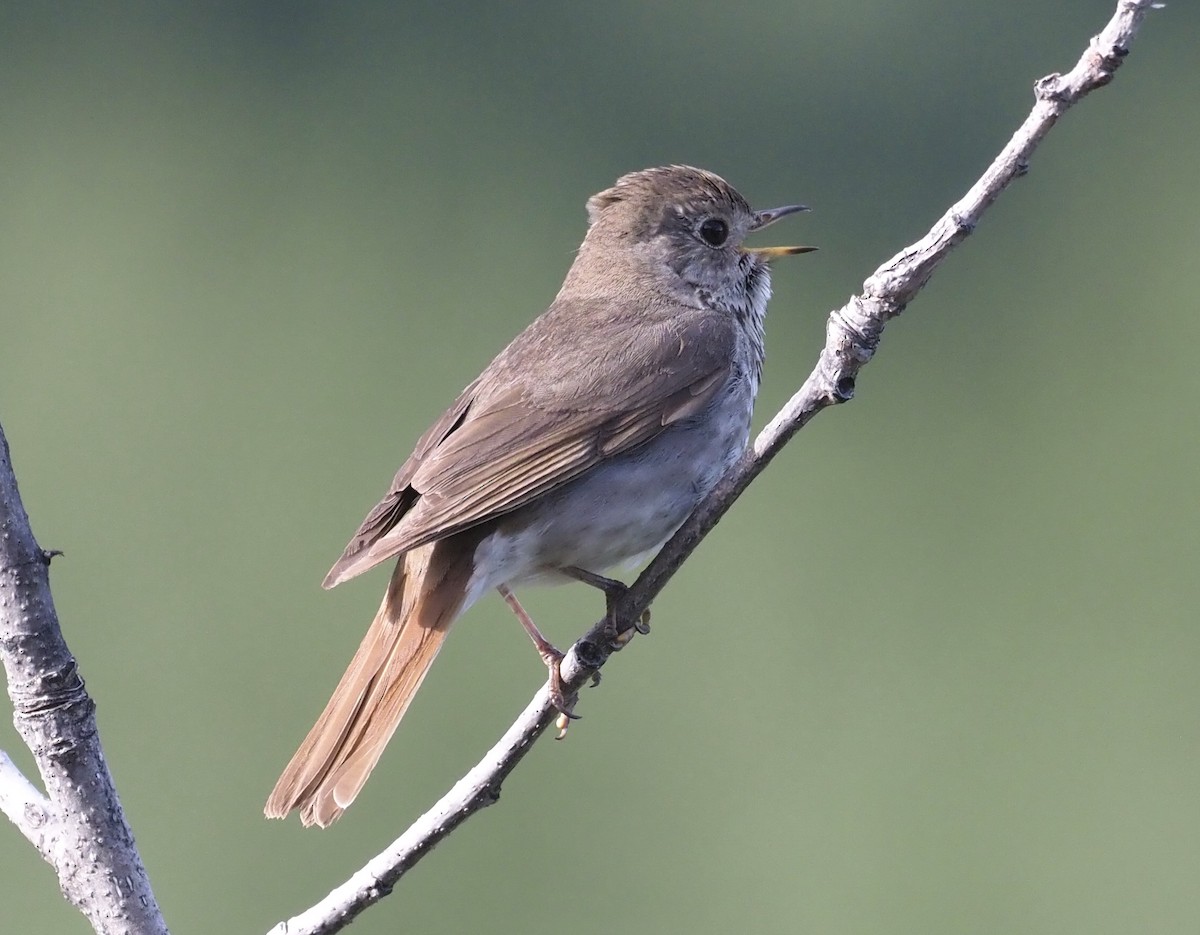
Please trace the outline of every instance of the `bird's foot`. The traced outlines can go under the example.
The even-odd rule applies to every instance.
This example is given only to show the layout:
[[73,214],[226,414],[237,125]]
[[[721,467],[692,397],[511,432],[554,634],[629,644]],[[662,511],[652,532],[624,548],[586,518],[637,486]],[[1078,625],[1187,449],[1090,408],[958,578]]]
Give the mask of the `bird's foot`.
[[646,635],[650,633],[650,622],[651,614],[649,608],[643,611],[638,620],[634,624],[623,631],[617,633],[614,621],[609,616],[607,631],[610,646],[613,651],[618,651],[624,648],[633,638],[635,634]]
[[560,714],[560,718],[578,719],[573,710],[574,696],[567,696],[561,672],[561,664],[565,654],[546,639],[507,585],[501,584],[496,588],[516,615],[533,642],[549,673],[549,688],[550,702]]
[[574,713],[573,707],[577,696],[567,694],[561,672],[561,664],[564,657],[563,653],[548,643],[543,647],[539,647],[539,653],[547,667],[549,674],[549,699],[552,705],[559,713],[559,720],[576,720],[581,717]]
[[604,592],[606,601],[606,636],[613,651],[619,651],[632,639],[635,633],[645,635],[649,633],[650,612],[648,608],[642,612],[639,618],[631,627],[618,631],[617,616],[618,606],[629,590],[629,586],[618,580],[606,577],[575,566],[568,566],[561,569],[566,574],[594,587]]

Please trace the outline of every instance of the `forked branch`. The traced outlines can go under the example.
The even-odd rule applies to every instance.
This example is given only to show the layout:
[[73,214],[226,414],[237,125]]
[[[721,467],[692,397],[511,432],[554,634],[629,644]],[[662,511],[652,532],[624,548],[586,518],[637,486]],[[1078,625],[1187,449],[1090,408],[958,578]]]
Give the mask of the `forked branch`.
[[[163,933],[167,932],[103,757],[90,699],[60,631],[50,594],[47,571],[50,557],[34,540],[9,460],[7,443],[0,429],[0,649],[19,732],[34,754],[46,792],[27,780],[7,756],[0,752],[0,808],[54,868],[66,897],[84,913],[98,933]],[[1014,179],[1025,173],[1034,149],[1067,108],[1091,91],[1110,82],[1147,12],[1160,5],[1150,0],[1121,0],[1113,17],[1070,72],[1038,80],[1032,112],[975,185],[935,223],[927,235],[886,262],[864,283],[863,291],[828,316],[826,343],[814,370],[797,393],[758,436],[752,447],[660,552],[617,605],[618,629],[631,631],[652,600],[742,492],[796,432],[823,409],[852,398],[857,373],[873,356],[886,323],[905,309],[949,252],[969,234],[989,206]],[[473,813],[495,801],[502,782],[557,716],[544,687],[489,753],[434,806],[389,847],[316,905],[272,930],[293,935],[336,932],[388,893],[409,868]],[[568,689],[577,692],[606,662],[611,651],[601,622],[578,640],[562,664]]]

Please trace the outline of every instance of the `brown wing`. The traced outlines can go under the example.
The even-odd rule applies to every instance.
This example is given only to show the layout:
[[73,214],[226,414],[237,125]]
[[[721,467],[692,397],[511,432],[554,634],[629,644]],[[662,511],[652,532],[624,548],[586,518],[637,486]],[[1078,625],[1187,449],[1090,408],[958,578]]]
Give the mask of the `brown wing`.
[[[504,352],[424,437],[398,474],[387,497],[373,510],[325,581],[327,588],[394,556],[511,511],[574,478],[604,460],[646,443],[670,424],[701,412],[731,376],[732,324],[703,314],[676,315],[655,325],[637,330],[638,344],[604,359],[589,358],[576,347],[554,351],[554,371],[569,375],[551,386],[537,376],[545,371],[546,351],[534,325]],[[598,344],[619,348],[628,337],[628,322],[610,321],[599,326],[625,330]]]
[[465,389],[445,413],[421,436],[413,452],[397,472],[387,494],[368,514],[323,582],[322,587],[328,589],[376,564],[373,562],[351,571],[360,559],[365,558],[364,551],[399,522],[415,501],[417,495],[408,482],[425,456],[460,425],[473,399],[479,379]]

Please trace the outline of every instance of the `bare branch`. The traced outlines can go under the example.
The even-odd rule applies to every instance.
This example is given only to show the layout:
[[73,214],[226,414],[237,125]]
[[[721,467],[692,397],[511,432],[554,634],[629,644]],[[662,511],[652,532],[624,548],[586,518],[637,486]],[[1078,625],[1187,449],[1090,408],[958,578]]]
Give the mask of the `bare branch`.
[[43,856],[49,859],[46,843],[45,829],[49,821],[51,806],[49,800],[24,776],[6,753],[0,750],[0,809],[38,850]]
[[0,762],[0,803],[8,816],[54,868],[64,894],[89,920],[96,932],[108,935],[166,935],[166,928],[119,801],[101,749],[91,700],[61,633],[48,582],[49,554],[36,544],[17,487],[6,438],[0,428],[0,651],[13,704],[15,726],[36,760],[47,794],[43,798],[5,755]]
[[[1036,82],[1033,111],[975,185],[934,224],[929,233],[880,266],[864,284],[863,292],[829,315],[826,342],[817,364],[801,388],[761,432],[749,450],[663,548],[619,602],[617,616],[618,630],[628,631],[694,549],[789,439],[821,410],[852,398],[856,374],[873,356],[886,323],[904,310],[955,246],[969,235],[985,211],[1009,184],[1028,170],[1029,157],[1065,110],[1089,92],[1108,83],[1123,60],[1146,12],[1161,5],[1150,0],[1120,0],[1113,18],[1091,43],[1076,66],[1066,75],[1052,74]],[[399,878],[450,832],[477,811],[497,800],[501,783],[557,715],[543,687],[493,749],[429,811],[388,848],[315,906],[271,930],[279,935],[328,935],[341,929],[366,908],[390,893]],[[576,643],[563,662],[562,675],[569,689],[576,692],[603,666],[612,650],[604,638],[605,624],[601,621]]]
[[[430,809],[414,822],[398,839],[312,908],[274,927],[270,935],[326,934],[339,931],[365,909],[390,893],[396,881],[438,843],[474,813],[498,800],[501,784],[558,714],[549,701],[549,689],[544,686],[491,750]],[[564,677],[583,681],[584,677],[577,661],[569,674],[564,661]]]

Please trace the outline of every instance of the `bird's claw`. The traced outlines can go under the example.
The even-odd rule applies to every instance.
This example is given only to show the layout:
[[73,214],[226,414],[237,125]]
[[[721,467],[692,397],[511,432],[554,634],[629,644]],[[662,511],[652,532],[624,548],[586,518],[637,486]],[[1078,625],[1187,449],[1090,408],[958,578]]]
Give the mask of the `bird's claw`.
[[549,674],[549,699],[551,704],[559,713],[559,719],[577,720],[581,717],[573,712],[574,697],[567,695],[561,673],[561,664],[564,657],[564,653],[552,648],[542,653],[542,657],[547,667]]
[[641,614],[637,622],[634,623],[633,627],[640,635],[648,635],[650,631],[651,612],[649,608],[645,608]]
[[633,638],[635,634],[646,635],[650,633],[650,612],[647,608],[642,613],[637,621],[631,626],[623,631],[617,632],[615,624],[610,616],[608,623],[608,630],[610,631],[609,644],[613,651],[618,651],[624,648]]

